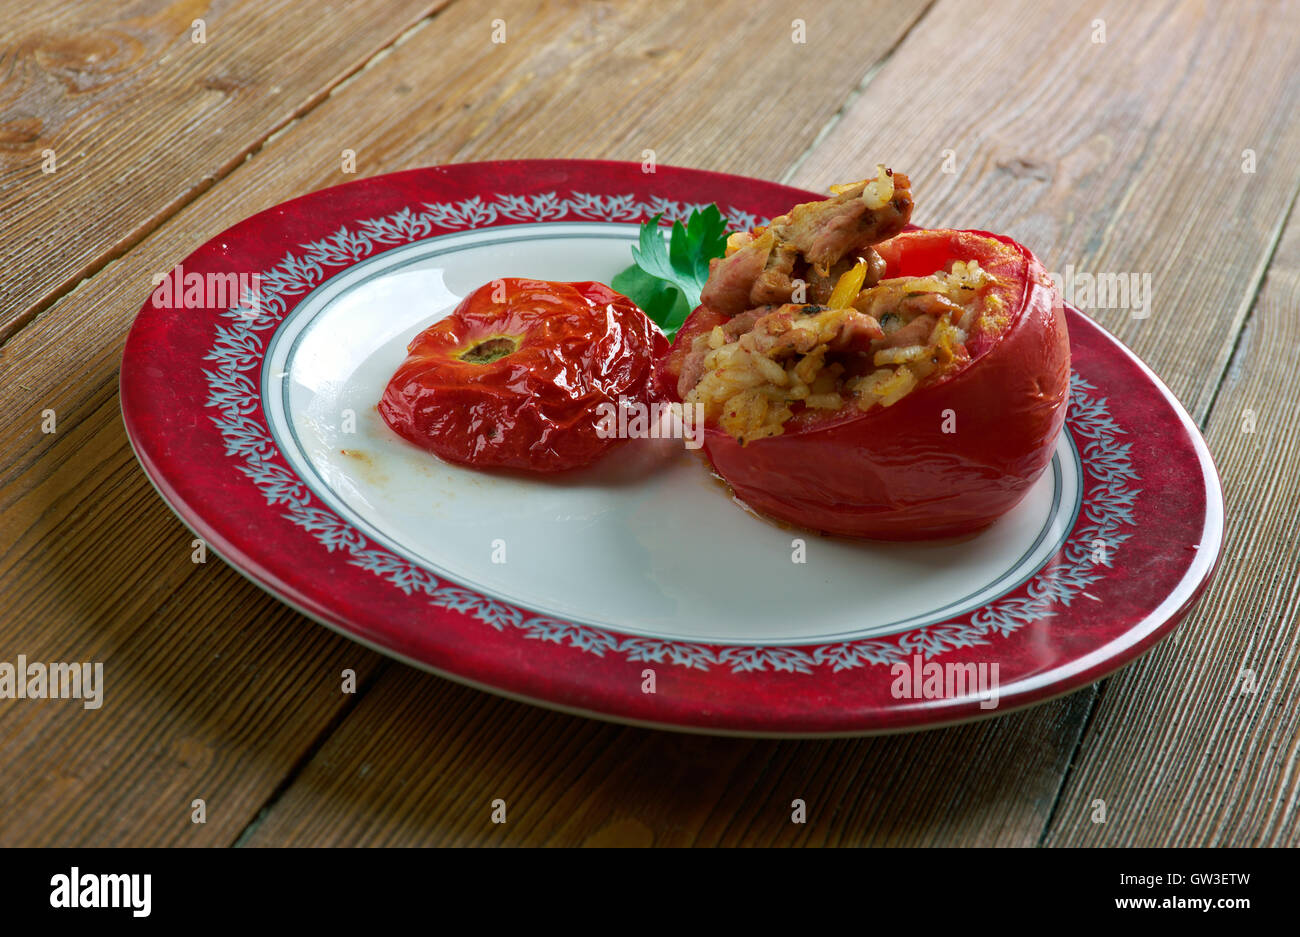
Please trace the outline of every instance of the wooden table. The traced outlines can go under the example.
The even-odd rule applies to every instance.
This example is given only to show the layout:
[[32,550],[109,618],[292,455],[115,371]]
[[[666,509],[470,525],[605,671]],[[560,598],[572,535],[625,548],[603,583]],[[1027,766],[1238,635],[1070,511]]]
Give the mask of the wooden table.
[[[62,702],[0,701],[0,844],[1033,845],[1296,844],[1300,793],[1297,477],[1300,473],[1300,216],[1300,4],[998,2],[919,0],[801,4],[374,0],[332,5],[204,0],[36,5],[0,2],[0,311],[0,659],[103,660],[107,692],[99,711]],[[1150,317],[1102,308],[1091,313],[1158,371],[1204,429],[1225,482],[1229,541],[1214,585],[1174,637],[1111,679],[1052,703],[967,727],[854,741],[761,741],[696,737],[610,725],[513,703],[412,670],[334,635],[264,593],[221,562],[191,563],[191,535],[154,492],[130,451],[119,414],[116,373],[125,335],[152,281],[208,238],[250,214],[318,187],[413,166],[508,157],[599,157],[640,161],[648,148],[664,163],[755,175],[821,191],[883,161],[910,174],[919,197],[918,224],[1001,230],[1034,247],[1050,269],[1149,273],[1154,294]],[[342,669],[357,671],[358,693],[339,693]],[[808,823],[790,823],[791,799],[807,801]],[[495,798],[510,804],[507,824],[489,820]],[[355,152],[356,176],[342,173],[342,151]]]

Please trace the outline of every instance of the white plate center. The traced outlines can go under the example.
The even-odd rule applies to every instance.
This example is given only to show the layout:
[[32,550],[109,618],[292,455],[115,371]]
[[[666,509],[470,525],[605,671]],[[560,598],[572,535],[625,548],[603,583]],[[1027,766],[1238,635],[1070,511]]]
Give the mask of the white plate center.
[[856,543],[785,530],[742,511],[679,440],[631,440],[589,469],[548,478],[505,477],[446,464],[391,433],[373,409],[412,337],[482,284],[500,277],[607,281],[629,264],[638,226],[603,223],[556,223],[503,226],[432,238],[376,255],[328,280],[292,311],[273,336],[263,371],[263,403],[279,448],[324,504],[355,525],[367,538],[454,582],[546,615],[656,639],[739,645],[827,643],[895,633],[957,617],[1016,587],[1040,568],[1069,534],[1080,500],[1078,458],[1065,432],[1053,463],[1022,503],[988,530],[960,541],[906,544]]

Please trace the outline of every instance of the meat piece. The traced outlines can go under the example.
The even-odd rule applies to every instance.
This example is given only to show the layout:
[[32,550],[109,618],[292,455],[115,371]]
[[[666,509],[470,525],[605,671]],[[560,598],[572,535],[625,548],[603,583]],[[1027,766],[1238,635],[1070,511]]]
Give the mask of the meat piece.
[[855,258],[843,258],[838,262],[824,275],[813,269],[807,270],[804,278],[807,284],[807,302],[822,305],[828,304],[835,286],[840,276],[852,268],[855,262]]
[[790,353],[805,354],[818,344],[818,332],[811,322],[806,322],[802,313],[806,307],[792,304],[785,304],[760,317],[753,326],[740,340],[743,345],[766,357],[774,359]]
[[694,342],[691,350],[684,359],[677,387],[679,397],[685,399],[687,394],[697,385],[707,369],[704,364],[704,360],[710,350],[707,341],[707,336],[700,336]]
[[827,275],[822,275],[814,268],[808,269],[804,275],[807,285],[807,302],[824,305],[830,301],[836,284],[841,276],[855,266],[860,258],[868,263],[862,289],[870,288],[879,282],[884,273],[886,266],[882,257],[872,247],[843,258],[832,266]]
[[859,312],[852,312],[845,317],[841,325],[839,334],[828,342],[828,349],[837,352],[866,352],[871,348],[872,342],[883,337],[883,332],[877,320]]
[[[834,188],[831,199],[799,204],[764,228],[735,233],[728,240],[728,255],[711,261],[709,277],[701,293],[701,303],[729,317],[761,305],[787,303],[795,300],[826,301],[835,284],[831,274],[846,260],[851,266],[859,255],[870,262],[866,286],[874,285],[883,273],[884,263],[870,246],[895,235],[909,222],[913,204],[908,177],[879,166],[877,177]],[[796,296],[797,281],[804,281],[809,287],[807,296]]]
[[768,256],[764,270],[755,280],[749,294],[750,305],[777,304],[788,302],[792,299],[795,287],[792,281],[796,263],[799,258],[797,252],[788,246],[781,245],[774,248]]
[[929,315],[920,315],[891,333],[882,343],[882,347],[904,347],[925,344],[934,328],[937,320]]
[[756,281],[764,273],[773,244],[772,237],[760,237],[724,257],[711,260],[708,279],[701,293],[701,303],[727,315],[733,315],[760,304],[751,302],[750,295]]
[[843,187],[829,200],[798,204],[787,214],[774,219],[769,228],[779,244],[786,244],[797,250],[809,264],[824,274],[836,263],[852,251],[864,249],[899,233],[910,219],[913,203],[908,176],[882,168],[876,179],[864,180]]
[[776,359],[791,355],[807,355],[819,347],[836,352],[867,351],[873,341],[884,336],[877,320],[855,310],[831,310],[815,305],[785,304],[761,315],[740,339],[741,345],[769,358]]
[[919,290],[915,284],[915,278],[899,278],[878,285],[871,289],[862,291],[853,304],[856,309],[878,320],[891,313],[895,313],[908,320],[918,315],[925,314],[937,319],[946,316],[951,316],[955,322],[960,319],[964,311],[962,307],[945,296],[930,290]]
[[773,311],[777,307],[768,305],[745,311],[735,316],[722,326],[724,335],[727,341],[732,341],[752,329],[759,318]]

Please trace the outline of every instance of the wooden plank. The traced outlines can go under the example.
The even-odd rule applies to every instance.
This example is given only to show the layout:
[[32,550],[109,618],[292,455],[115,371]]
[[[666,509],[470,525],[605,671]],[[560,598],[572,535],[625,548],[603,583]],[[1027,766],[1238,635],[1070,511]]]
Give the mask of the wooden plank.
[[[76,409],[60,411],[37,481],[26,478],[0,486],[0,543],[5,544],[0,643],[2,660],[99,662],[103,668],[102,707],[88,710],[75,700],[6,701],[0,711],[0,758],[6,769],[0,792],[0,846],[218,844],[232,842],[317,732],[357,699],[342,692],[342,670],[352,668],[363,688],[383,663],[377,655],[322,628],[301,626],[303,617],[261,591],[210,553],[205,563],[195,564],[191,536],[149,486],[124,441],[117,405],[115,376],[109,373]],[[194,799],[205,800],[206,823],[191,822]]]
[[[0,52],[0,217],[5,218],[5,237],[0,243],[4,303],[0,313],[0,342],[84,278],[129,249],[164,219],[226,174],[275,131],[319,102],[337,84],[446,0],[369,0],[335,6],[327,17],[288,2],[153,2],[140,4],[53,4],[39,7],[35,18],[30,4],[9,3],[0,18],[7,25],[6,48]],[[203,20],[202,43],[192,24]]]
[[[1300,712],[1293,703],[1300,692],[1300,642],[1296,626],[1300,600],[1300,540],[1294,535],[1300,507],[1300,420],[1300,372],[1293,366],[1300,341],[1300,217],[1294,210],[1207,426],[1207,438],[1224,481],[1228,516],[1227,543],[1215,587],[1176,635],[1107,685],[1046,840],[1052,846],[1099,845],[1295,846],[1300,840]],[[1094,822],[1098,800],[1105,804],[1105,823]]]
[[[883,7],[870,38],[833,34],[831,18],[810,26],[810,36],[832,38],[838,55],[818,58],[809,69],[825,95],[805,102],[807,128],[782,135],[744,136],[745,125],[771,99],[792,101],[797,92],[780,83],[807,50],[791,47],[787,14],[779,7],[735,3],[701,17],[686,3],[663,8],[550,5],[538,11],[523,0],[497,8],[511,37],[503,47],[490,43],[491,17],[472,5],[453,5],[186,206],[0,346],[0,410],[15,417],[0,427],[6,460],[0,466],[0,590],[11,613],[0,621],[0,645],[56,659],[115,652],[108,674],[126,673],[108,694],[123,718],[93,726],[69,706],[0,710],[0,760],[24,759],[22,775],[5,783],[10,811],[0,813],[0,842],[231,842],[345,706],[333,681],[342,665],[373,674],[374,659],[251,589],[231,573],[211,583],[215,561],[198,571],[188,566],[190,534],[170,517],[132,460],[117,414],[115,372],[124,336],[155,272],[166,271],[197,244],[249,214],[311,189],[343,181],[339,152],[354,148],[360,175],[455,159],[520,154],[639,157],[652,144],[663,161],[720,165],[743,139],[747,166],[773,176],[809,144],[816,129],[919,13],[921,4]],[[678,118],[671,112],[625,114],[635,82],[659,107],[697,93],[687,82],[747,71],[752,80]],[[201,829],[177,831],[176,801],[202,795],[226,811]],[[169,665],[195,683],[197,696],[155,691]],[[736,42],[706,49],[699,24],[729,26]],[[219,664],[195,670],[212,645],[230,649]],[[47,436],[38,429],[43,409],[56,411],[59,430]],[[631,140],[634,121],[649,121],[657,135]],[[661,63],[683,45],[694,54],[670,69]],[[144,725],[157,758],[141,757]],[[625,80],[614,81],[609,57],[624,64]],[[134,793],[122,801],[122,777],[129,770]],[[574,144],[594,121],[605,130]],[[192,749],[205,754],[190,759],[162,754]],[[94,763],[76,753],[90,745]]]
[[[1024,846],[1036,843],[1069,753],[1049,743],[1061,729],[1053,719],[1077,727],[1089,697],[1076,693],[1057,708],[1044,707],[972,726],[876,739],[817,741],[778,741],[708,737],[622,727],[555,713],[493,697],[402,667],[393,667],[340,726],[247,841],[247,845],[543,846],[931,845],[961,840]],[[792,822],[794,799],[806,801],[807,823]],[[506,823],[493,823],[493,801],[505,802]]]

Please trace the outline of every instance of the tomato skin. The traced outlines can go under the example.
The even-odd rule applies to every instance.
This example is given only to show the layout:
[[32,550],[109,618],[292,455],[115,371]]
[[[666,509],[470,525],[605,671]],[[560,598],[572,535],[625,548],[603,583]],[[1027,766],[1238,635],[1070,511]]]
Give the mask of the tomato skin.
[[[379,414],[396,433],[447,461],[479,467],[506,468],[548,473],[586,466],[621,440],[601,437],[597,425],[601,404],[618,405],[620,396],[647,404],[655,359],[667,349],[667,339],[633,302],[605,285],[593,282],[559,283],[512,278],[490,282],[467,296],[451,314],[418,334],[408,346],[408,356],[388,384],[378,406]],[[459,356],[497,337],[506,337],[519,347],[495,360],[476,362]]]
[[[791,524],[834,535],[889,540],[908,540],[962,535],[984,528],[1019,502],[1050,461],[1065,418],[1069,390],[1070,350],[1061,298],[1038,260],[1025,248],[1007,238],[987,233],[915,230],[903,233],[878,247],[887,263],[886,277],[929,274],[948,259],[977,259],[986,264],[972,238],[991,238],[1014,249],[988,261],[999,278],[1018,284],[1005,328],[998,335],[974,334],[969,342],[973,362],[949,379],[918,389],[890,407],[861,412],[851,403],[827,418],[806,419],[802,413],[786,424],[783,435],[757,440],[744,447],[714,424],[706,426],[704,450],[740,500],[760,513]],[[712,328],[720,317],[703,307],[692,314],[665,361],[660,386],[676,399],[675,384],[684,352],[693,337]],[[942,432],[948,410],[955,420],[955,433]]]

